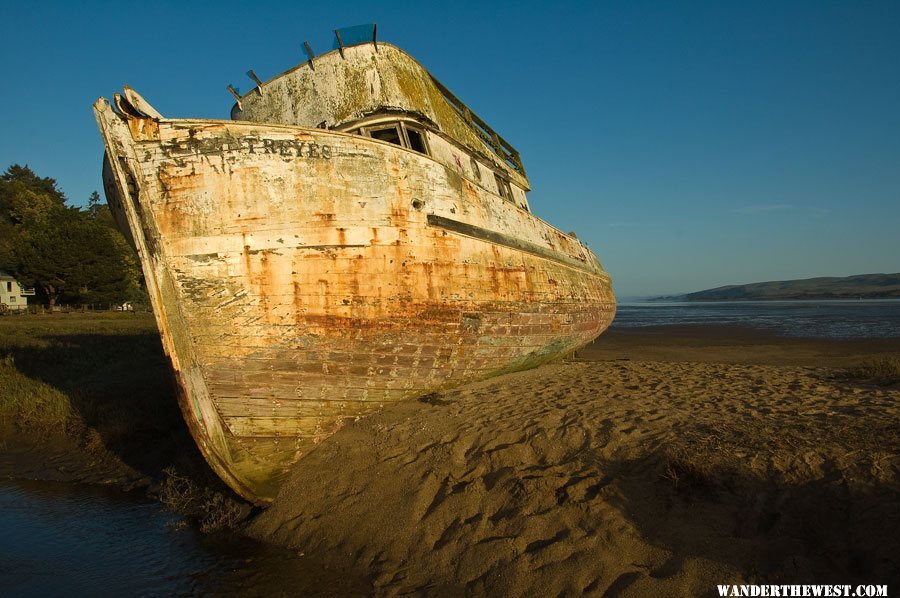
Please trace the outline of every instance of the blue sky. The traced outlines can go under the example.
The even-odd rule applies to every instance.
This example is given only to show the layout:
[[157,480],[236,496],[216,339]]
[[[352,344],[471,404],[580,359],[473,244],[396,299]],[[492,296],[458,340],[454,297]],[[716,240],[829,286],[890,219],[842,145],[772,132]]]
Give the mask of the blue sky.
[[0,42],[4,81],[0,94],[0,170],[13,163],[27,163],[41,175],[54,177],[73,203],[82,204],[100,184],[102,147],[89,105],[129,83],[168,117],[227,118],[233,101],[225,86],[252,87],[244,72],[251,68],[265,80],[303,60],[303,40],[319,51],[329,48],[333,27],[377,21],[380,38],[406,49],[520,151],[533,188],[530,199],[534,212],[563,230],[573,230],[597,252],[620,296],[666,294],[746,282],[900,270],[900,2],[661,2],[477,3],[141,2],[34,3],[1,1]]

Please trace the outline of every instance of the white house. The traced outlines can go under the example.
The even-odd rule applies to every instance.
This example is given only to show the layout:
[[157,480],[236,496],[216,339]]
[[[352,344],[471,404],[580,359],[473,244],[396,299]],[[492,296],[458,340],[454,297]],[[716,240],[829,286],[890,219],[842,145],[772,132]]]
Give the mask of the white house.
[[12,276],[5,272],[0,271],[0,303],[5,307],[0,307],[0,311],[26,309],[27,305],[27,297],[35,294],[34,289],[24,287]]

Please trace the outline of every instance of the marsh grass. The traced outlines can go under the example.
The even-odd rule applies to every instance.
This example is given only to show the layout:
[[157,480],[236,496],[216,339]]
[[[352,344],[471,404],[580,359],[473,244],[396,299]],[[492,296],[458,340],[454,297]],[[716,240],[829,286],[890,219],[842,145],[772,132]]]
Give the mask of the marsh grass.
[[68,436],[86,451],[97,452],[105,449],[114,453],[129,465],[152,476],[157,475],[162,467],[153,462],[175,446],[190,442],[180,417],[169,370],[151,313],[60,313],[44,315],[21,315],[0,317],[0,418],[7,428],[11,426],[23,434]]
[[248,504],[235,499],[229,494],[215,489],[214,485],[197,482],[205,476],[196,472],[186,475],[172,465],[163,471],[164,476],[157,490],[158,499],[171,510],[195,519],[199,524],[201,531],[208,533],[233,528],[247,517],[252,509]]
[[210,470],[190,436],[178,407],[170,369],[152,314],[123,312],[75,313],[0,316],[0,448],[7,441],[2,432],[14,428],[20,438],[66,437],[87,455],[114,455],[123,463],[154,481],[157,497],[169,507],[198,521],[202,531],[214,531],[234,525],[248,514],[250,506],[237,498]]
[[23,431],[44,433],[65,432],[74,424],[82,423],[97,430],[106,442],[114,444],[123,440],[123,436],[170,421],[169,414],[174,401],[169,375],[151,314],[126,313],[74,314],[6,316],[0,319],[0,417]]
[[900,384],[900,357],[883,356],[865,362],[849,369],[845,372],[848,378],[871,382],[881,386],[888,386]]
[[711,496],[716,494],[723,486],[723,482],[716,476],[715,469],[708,460],[701,459],[683,447],[670,447],[665,451],[662,471],[660,477],[672,485],[673,489],[680,493],[687,495],[702,495]]
[[73,414],[70,402],[66,395],[53,387],[43,382],[29,378],[17,369],[13,356],[7,353],[0,358],[0,418],[22,429],[43,434],[65,429]]

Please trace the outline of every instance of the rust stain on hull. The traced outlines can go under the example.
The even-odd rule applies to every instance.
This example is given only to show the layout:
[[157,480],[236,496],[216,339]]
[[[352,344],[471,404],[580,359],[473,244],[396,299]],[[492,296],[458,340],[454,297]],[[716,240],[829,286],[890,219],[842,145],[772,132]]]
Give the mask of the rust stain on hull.
[[588,248],[474,179],[461,184],[459,170],[441,159],[439,131],[428,131],[430,155],[355,134],[263,122],[172,120],[117,111],[102,99],[94,108],[107,149],[105,177],[110,204],[139,253],[164,344],[178,382],[182,411],[199,446],[218,474],[242,496],[261,504],[271,501],[289,466],[345,423],[389,404],[466,382],[537,365],[585,346],[610,325],[616,308],[609,278]]

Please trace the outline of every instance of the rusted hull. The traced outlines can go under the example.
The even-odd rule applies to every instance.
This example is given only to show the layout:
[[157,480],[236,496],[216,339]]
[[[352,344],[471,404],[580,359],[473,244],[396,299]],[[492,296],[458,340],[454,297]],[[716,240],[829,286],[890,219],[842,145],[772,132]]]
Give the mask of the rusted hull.
[[571,352],[595,338],[610,324],[616,309],[608,275],[584,245],[425,156],[392,145],[351,135],[297,127],[235,122],[124,119],[102,101],[95,106],[111,166],[109,178],[122,202],[118,209],[138,249],[160,330],[180,387],[182,410],[198,443],[215,470],[240,494],[259,503],[270,501],[288,467],[345,422],[397,401],[469,381],[528,367]]

